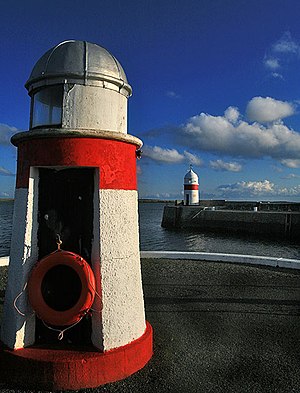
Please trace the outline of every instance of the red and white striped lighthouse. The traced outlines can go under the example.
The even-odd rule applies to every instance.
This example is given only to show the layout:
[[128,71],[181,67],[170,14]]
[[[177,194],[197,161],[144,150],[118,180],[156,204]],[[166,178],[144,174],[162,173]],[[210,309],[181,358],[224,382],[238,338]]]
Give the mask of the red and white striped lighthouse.
[[[1,329],[1,340],[6,349],[0,350],[0,361],[4,362],[9,375],[28,386],[66,390],[93,387],[123,378],[142,368],[152,356],[152,329],[145,319],[140,263],[138,224],[136,153],[143,143],[138,138],[127,134],[127,99],[132,94],[125,73],[117,59],[101,46],[82,41],[65,41],[46,52],[36,63],[26,84],[31,100],[30,130],[13,135],[12,142],[18,149],[17,179],[9,271]],[[38,293],[40,301],[36,301],[27,294]]]
[[197,205],[199,202],[199,187],[198,176],[192,169],[192,165],[190,165],[190,169],[189,170],[186,174],[184,178],[184,205]]

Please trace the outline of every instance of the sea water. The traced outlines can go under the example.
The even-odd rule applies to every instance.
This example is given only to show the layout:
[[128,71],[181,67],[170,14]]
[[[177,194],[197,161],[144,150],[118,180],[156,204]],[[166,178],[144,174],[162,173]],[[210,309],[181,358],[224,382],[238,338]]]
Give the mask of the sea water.
[[[300,240],[292,242],[283,239],[279,240],[262,239],[251,236],[241,236],[229,234],[204,233],[194,230],[168,230],[161,227],[161,223],[164,205],[164,203],[139,203],[140,249],[144,251],[184,251],[225,253],[259,255],[285,258],[300,259]],[[0,200],[0,257],[9,255],[12,226],[13,206],[13,201]]]

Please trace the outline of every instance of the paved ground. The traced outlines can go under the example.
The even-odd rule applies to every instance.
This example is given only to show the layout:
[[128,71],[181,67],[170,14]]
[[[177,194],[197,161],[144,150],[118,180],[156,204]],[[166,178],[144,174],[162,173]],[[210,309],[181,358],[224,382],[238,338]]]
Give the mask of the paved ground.
[[[138,393],[157,392],[242,393],[246,392],[257,393],[262,392],[283,393],[300,392],[300,272],[296,271],[271,268],[196,261],[164,260],[144,259],[142,265],[147,318],[154,328],[154,356],[150,363],[141,371],[123,381],[101,387],[89,391],[94,393],[111,392]],[[3,280],[0,273],[0,308],[2,300]],[[0,387],[0,393],[16,392],[4,386]]]

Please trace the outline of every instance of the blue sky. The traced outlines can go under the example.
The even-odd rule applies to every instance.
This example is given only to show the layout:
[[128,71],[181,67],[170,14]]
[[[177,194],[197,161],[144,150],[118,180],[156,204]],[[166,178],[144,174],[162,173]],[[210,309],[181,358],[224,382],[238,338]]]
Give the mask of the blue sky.
[[0,197],[14,197],[16,165],[16,149],[9,144],[10,136],[19,130],[28,130],[30,101],[24,86],[34,64],[46,51],[58,43],[68,39],[86,40],[103,46],[116,56],[124,68],[134,93],[129,100],[128,132],[144,140],[143,157],[138,163],[140,197],[149,197],[181,199],[183,178],[191,162],[199,177],[201,198],[210,198],[300,201],[300,2],[296,0],[140,0],[54,1],[50,2],[29,0],[2,2],[0,16],[0,89]]

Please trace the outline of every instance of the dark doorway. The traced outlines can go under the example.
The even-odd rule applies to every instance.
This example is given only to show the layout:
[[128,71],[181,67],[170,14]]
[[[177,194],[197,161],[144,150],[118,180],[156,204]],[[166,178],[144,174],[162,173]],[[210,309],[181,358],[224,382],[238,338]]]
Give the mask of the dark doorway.
[[[62,241],[61,249],[71,251],[81,256],[89,263],[91,263],[91,252],[93,236],[93,208],[94,178],[95,168],[75,168],[65,169],[39,168],[39,192],[38,215],[38,237],[39,259],[49,254],[57,249],[56,236],[59,235]],[[64,343],[81,344],[90,344],[91,328],[91,324],[90,317],[86,316],[79,324],[66,332],[63,341]],[[37,318],[36,331],[36,342],[42,344],[58,343],[58,333],[47,328],[42,321]],[[69,289],[76,291],[75,287]]]
[[77,169],[76,168],[59,170],[51,169],[39,169],[39,216],[38,237],[39,257],[40,259],[57,248],[56,241],[56,235],[59,235],[62,241],[62,249],[74,252],[80,255],[90,263],[91,248],[92,240],[93,216],[94,168],[85,168]]
[[189,205],[189,196],[191,195],[187,194],[186,195],[186,205]]

